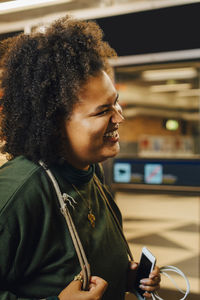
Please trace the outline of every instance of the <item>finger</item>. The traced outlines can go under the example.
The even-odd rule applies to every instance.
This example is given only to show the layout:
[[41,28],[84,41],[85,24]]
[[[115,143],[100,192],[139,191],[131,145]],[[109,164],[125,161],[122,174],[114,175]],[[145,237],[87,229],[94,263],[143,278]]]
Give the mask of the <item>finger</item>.
[[152,279],[150,280],[155,283],[160,283],[161,279],[161,277],[159,276],[157,276]]
[[76,290],[80,290],[81,292],[82,288],[82,282],[79,280],[73,280],[70,284],[73,289]]
[[89,286],[89,291],[93,291],[91,290],[95,289],[96,285],[94,283],[90,283]]
[[152,294],[147,292],[146,292],[142,295],[146,298],[152,298]]
[[149,278],[160,277],[160,268],[157,266],[155,266],[154,270],[150,273]]
[[74,281],[77,281],[81,283],[82,286],[84,280],[83,279],[83,275],[82,270],[80,273],[75,276],[74,277]]
[[94,296],[98,295],[102,296],[103,294],[107,288],[108,284],[105,280],[101,278],[96,276],[92,276],[90,280],[90,284],[92,288],[90,291],[92,292]]
[[154,286],[150,286],[142,285],[140,283],[139,287],[143,290],[147,292],[153,292],[159,289],[160,287],[160,285],[159,284]]
[[132,270],[136,270],[138,267],[138,263],[134,262],[135,261],[130,261],[129,266],[130,269]]
[[141,279],[140,282],[141,284],[146,285],[154,286],[160,283],[160,278],[158,277],[156,277],[152,279],[148,278]]
[[67,287],[63,289],[60,293],[58,297],[60,300],[69,299],[69,296],[72,295],[73,295],[73,299],[75,300],[76,299],[82,299],[80,298],[82,293],[83,293],[82,290],[82,282],[79,280],[74,280],[72,281],[71,281],[69,285],[65,286]]
[[161,282],[161,278],[159,274],[158,276],[153,277],[153,278],[150,277],[146,280],[149,280],[151,286],[151,284],[156,284]]

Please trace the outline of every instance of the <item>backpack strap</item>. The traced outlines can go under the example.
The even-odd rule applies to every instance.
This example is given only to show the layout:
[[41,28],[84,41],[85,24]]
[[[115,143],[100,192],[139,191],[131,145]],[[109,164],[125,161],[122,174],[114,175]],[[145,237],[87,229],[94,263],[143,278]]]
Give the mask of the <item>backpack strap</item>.
[[90,266],[89,264],[84,250],[80,239],[74,224],[68,208],[66,202],[67,200],[70,203],[71,200],[75,201],[72,197],[67,194],[66,193],[62,194],[58,184],[54,176],[48,167],[41,161],[39,161],[40,166],[41,165],[48,176],[52,183],[58,198],[60,205],[60,209],[66,221],[74,246],[75,250],[77,254],[82,271],[83,277],[83,290],[88,290],[91,274],[90,270]]

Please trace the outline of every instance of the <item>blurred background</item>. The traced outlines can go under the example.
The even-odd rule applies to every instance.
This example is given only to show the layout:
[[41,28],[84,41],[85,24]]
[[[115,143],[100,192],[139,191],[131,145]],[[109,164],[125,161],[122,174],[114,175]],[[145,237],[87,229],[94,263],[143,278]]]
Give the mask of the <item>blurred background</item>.
[[[101,27],[104,32],[104,40],[109,42],[118,54],[118,58],[110,61],[115,73],[115,82],[126,121],[120,126],[120,141],[121,151],[118,156],[103,163],[106,177],[106,182],[112,190],[114,197],[122,212],[124,221],[124,231],[136,261],[139,260],[142,247],[147,246],[156,257],[158,265],[174,265],[180,268],[190,280],[191,292],[187,299],[195,300],[200,299],[200,262],[199,258],[200,244],[200,88],[200,46],[199,27],[200,1],[158,0],[145,1],[141,0],[72,0],[10,1],[0,0],[0,41],[23,32],[28,34],[35,30],[44,32],[49,23],[58,18],[67,14],[83,19],[96,21]],[[181,295],[169,280],[163,278],[160,294],[164,299],[180,299]],[[185,281],[177,275],[172,275],[180,287],[185,288]],[[0,154],[0,165],[6,161],[6,157]],[[127,295],[127,299],[135,299],[134,295]],[[0,64],[0,79],[2,71]],[[4,94],[0,91],[0,98]]]

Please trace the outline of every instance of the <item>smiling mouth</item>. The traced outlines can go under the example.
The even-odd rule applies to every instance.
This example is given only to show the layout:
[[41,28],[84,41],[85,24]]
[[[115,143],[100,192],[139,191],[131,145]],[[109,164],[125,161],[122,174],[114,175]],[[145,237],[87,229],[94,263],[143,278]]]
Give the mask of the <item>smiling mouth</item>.
[[117,138],[118,136],[118,131],[116,130],[114,131],[112,131],[105,134],[104,137],[108,137]]

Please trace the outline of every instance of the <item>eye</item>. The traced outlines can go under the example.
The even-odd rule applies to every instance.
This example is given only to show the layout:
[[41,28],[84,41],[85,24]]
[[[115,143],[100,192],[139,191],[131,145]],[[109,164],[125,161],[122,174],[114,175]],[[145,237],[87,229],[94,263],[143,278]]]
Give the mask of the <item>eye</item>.
[[119,96],[118,96],[115,101],[114,104],[115,105],[119,104]]
[[109,112],[111,111],[111,109],[107,109],[105,110],[104,110],[96,114],[96,116],[100,116],[105,115]]

